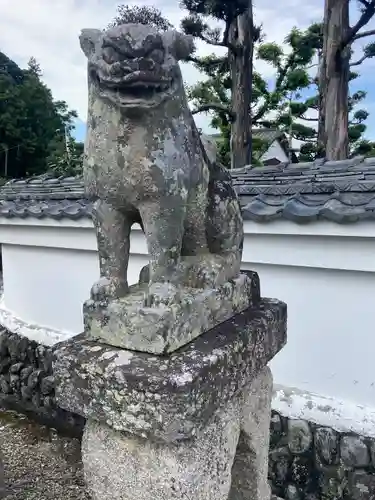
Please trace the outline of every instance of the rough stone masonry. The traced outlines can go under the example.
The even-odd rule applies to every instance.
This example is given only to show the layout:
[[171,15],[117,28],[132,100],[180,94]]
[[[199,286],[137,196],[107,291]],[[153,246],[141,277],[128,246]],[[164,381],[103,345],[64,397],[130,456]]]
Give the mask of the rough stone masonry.
[[[261,298],[257,273],[240,271],[242,253],[243,227],[239,203],[228,172],[206,154],[188,107],[178,61],[193,51],[192,39],[175,31],[160,32],[149,26],[128,24],[102,31],[85,29],[80,36],[81,46],[88,59],[89,108],[84,170],[86,193],[95,201],[94,219],[97,235],[101,275],[84,306],[85,333],[56,347],[54,367],[56,398],[60,407],[86,417],[82,449],[85,477],[94,500],[165,500],[169,499],[224,500],[266,500],[270,497],[267,475],[272,376],[267,364],[286,342],[286,306],[280,301]],[[127,282],[130,230],[134,222],[140,223],[146,235],[150,262],[142,271],[139,284],[129,287]]]

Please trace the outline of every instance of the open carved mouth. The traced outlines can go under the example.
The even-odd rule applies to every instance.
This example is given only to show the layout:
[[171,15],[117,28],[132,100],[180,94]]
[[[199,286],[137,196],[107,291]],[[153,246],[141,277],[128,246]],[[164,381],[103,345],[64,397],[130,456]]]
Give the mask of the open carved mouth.
[[97,74],[97,79],[100,89],[104,92],[111,92],[115,94],[123,100],[131,99],[150,100],[167,91],[173,86],[173,82],[171,78],[159,77],[150,73],[137,71],[118,78],[100,78]]

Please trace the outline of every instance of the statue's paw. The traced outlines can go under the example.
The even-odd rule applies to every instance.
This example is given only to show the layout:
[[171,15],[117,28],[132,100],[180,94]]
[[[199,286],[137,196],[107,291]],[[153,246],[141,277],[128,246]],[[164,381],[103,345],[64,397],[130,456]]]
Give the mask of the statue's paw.
[[116,283],[112,280],[105,277],[102,277],[92,286],[90,295],[92,300],[96,302],[107,302],[112,299],[118,298],[126,294],[126,286],[121,287]]
[[150,284],[144,298],[144,307],[157,307],[161,305],[168,306],[172,304],[180,303],[182,298],[180,289],[171,283],[167,282],[163,283],[154,283]]

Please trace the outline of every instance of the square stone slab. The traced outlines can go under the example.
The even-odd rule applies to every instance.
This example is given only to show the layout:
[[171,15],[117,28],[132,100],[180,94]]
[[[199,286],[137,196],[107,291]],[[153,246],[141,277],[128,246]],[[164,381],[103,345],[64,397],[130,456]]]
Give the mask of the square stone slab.
[[[106,344],[121,348],[154,354],[171,353],[212,328],[252,305],[257,294],[256,288],[258,283],[252,272],[239,274],[238,278],[229,281],[220,286],[211,288],[199,289],[184,287],[179,291],[181,295],[179,300],[168,305],[162,303],[151,307],[144,307],[144,300],[147,289],[147,284],[138,284],[130,287],[130,294],[102,306],[92,300],[86,302],[84,307],[85,329],[88,338]],[[164,293],[168,293],[168,285],[166,284]]]
[[87,340],[83,334],[55,347],[54,373],[56,380],[56,398],[59,405],[65,409],[104,423],[119,431],[125,431],[139,436],[173,442],[192,438],[201,430],[219,407],[226,404],[237,392],[252,381],[263,367],[273,358],[286,342],[286,329],[287,309],[283,302],[263,298],[259,303],[236,315],[202,335],[186,346],[173,354],[163,356],[153,355],[115,348]]

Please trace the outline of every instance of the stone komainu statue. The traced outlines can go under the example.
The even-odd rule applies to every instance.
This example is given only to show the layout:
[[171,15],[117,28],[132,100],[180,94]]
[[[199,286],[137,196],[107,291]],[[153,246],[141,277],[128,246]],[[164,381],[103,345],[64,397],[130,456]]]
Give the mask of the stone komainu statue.
[[83,30],[80,39],[81,46],[88,59],[88,81],[89,91],[88,128],[85,148],[84,177],[88,195],[95,199],[93,217],[97,234],[102,279],[92,287],[92,297],[121,297],[128,293],[127,270],[129,257],[130,231],[133,223],[140,223],[146,236],[150,261],[148,274],[150,291],[154,284],[165,282],[195,287],[211,286],[219,280],[224,282],[238,276],[242,254],[243,226],[239,203],[228,171],[207,156],[188,106],[178,61],[189,55],[193,50],[192,38],[173,30],[162,33],[147,25],[127,24],[112,28],[105,32],[98,30]]

